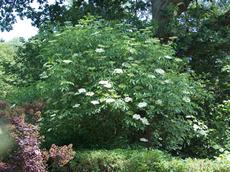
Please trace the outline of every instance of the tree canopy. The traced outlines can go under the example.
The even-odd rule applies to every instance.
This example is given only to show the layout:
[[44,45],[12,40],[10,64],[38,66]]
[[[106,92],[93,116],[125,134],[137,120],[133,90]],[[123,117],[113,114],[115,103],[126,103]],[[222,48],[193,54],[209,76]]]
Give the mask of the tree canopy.
[[[149,11],[152,16],[153,20],[156,20],[163,27],[164,23],[168,22],[167,16],[172,15],[168,13],[168,6],[172,5],[178,7],[178,14],[179,14],[186,10],[188,6],[192,0],[154,0],[150,1],[140,0],[120,0],[116,1],[94,0],[90,0],[86,1],[82,0],[73,0],[69,2],[70,7],[63,7],[63,0],[56,1],[54,4],[50,5],[48,4],[47,0],[25,0],[21,1],[11,0],[4,0],[0,2],[0,16],[1,30],[12,30],[12,24],[14,24],[16,20],[16,16],[22,17],[27,17],[32,19],[34,25],[39,26],[44,22],[48,20],[52,22],[60,22],[62,23],[69,20],[72,21],[76,21],[72,23],[74,23],[88,13],[101,16],[106,19],[127,19],[127,16],[133,16],[137,17],[139,13],[143,13]],[[32,3],[35,3],[36,1],[39,6],[38,8],[33,8]]]

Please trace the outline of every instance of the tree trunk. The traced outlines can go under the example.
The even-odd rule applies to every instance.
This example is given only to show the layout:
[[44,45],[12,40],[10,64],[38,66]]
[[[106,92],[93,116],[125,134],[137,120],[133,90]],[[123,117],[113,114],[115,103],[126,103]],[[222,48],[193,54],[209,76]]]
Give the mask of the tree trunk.
[[[192,0],[151,0],[151,4],[152,10],[151,8],[152,14],[152,22],[157,24],[158,26],[156,33],[159,38],[167,39],[170,35],[170,29],[169,25],[171,22],[171,21],[175,15],[176,14],[178,15],[187,10],[188,6]],[[178,11],[175,13],[174,9],[170,9],[170,4],[172,8],[177,6]]]

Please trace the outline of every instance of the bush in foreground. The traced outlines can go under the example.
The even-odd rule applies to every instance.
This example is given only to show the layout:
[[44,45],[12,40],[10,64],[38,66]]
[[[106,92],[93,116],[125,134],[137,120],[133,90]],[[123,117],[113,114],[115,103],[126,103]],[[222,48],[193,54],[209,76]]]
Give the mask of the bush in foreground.
[[[73,159],[74,155],[72,145],[64,146],[60,147],[53,144],[49,151],[45,150],[41,150],[40,146],[42,138],[40,135],[38,125],[37,125],[41,115],[40,111],[37,110],[41,108],[41,103],[38,103],[39,106],[33,105],[31,104],[23,107],[19,107],[13,108],[13,106],[10,107],[9,108],[5,102],[4,107],[2,101],[0,108],[0,110],[3,110],[1,114],[1,120],[4,120],[7,125],[3,128],[0,122],[0,138],[4,140],[9,140],[9,141],[0,145],[0,171],[3,172],[46,172],[51,170],[53,171],[64,168],[68,169],[68,165],[69,161]],[[26,108],[31,107],[28,109]]]
[[74,161],[72,161],[72,165],[73,171],[90,172],[94,171],[95,172],[155,172],[230,172],[230,155],[224,155],[214,160],[202,159],[180,159],[174,158],[160,151],[156,150],[147,150],[143,149],[139,150],[128,150],[118,149],[116,150],[107,151],[105,150],[91,151],[87,151],[77,152],[76,157]]

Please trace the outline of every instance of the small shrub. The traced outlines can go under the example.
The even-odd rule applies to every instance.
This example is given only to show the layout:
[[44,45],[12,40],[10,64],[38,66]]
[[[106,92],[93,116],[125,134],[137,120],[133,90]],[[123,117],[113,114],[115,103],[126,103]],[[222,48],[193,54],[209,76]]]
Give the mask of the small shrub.
[[44,163],[43,162],[42,152],[41,151],[39,147],[40,143],[39,138],[39,134],[37,129],[36,126],[29,124],[25,123],[23,117],[13,117],[13,122],[16,128],[16,133],[15,135],[16,141],[19,147],[18,157],[20,161],[20,164],[22,168],[21,170],[23,171],[30,172],[46,172],[46,168]]
[[[42,102],[38,102],[33,104],[25,104],[24,107],[17,107],[14,109],[10,108],[9,110],[7,105],[4,106],[4,110],[5,112],[3,117],[8,124],[7,127],[10,132],[10,134],[14,139],[16,143],[15,145],[15,149],[11,151],[8,151],[8,156],[2,159],[2,153],[1,151],[0,167],[0,171],[2,170],[11,172],[12,171],[19,172],[23,171],[24,172],[46,172],[48,169],[53,170],[67,165],[74,155],[73,148],[72,150],[72,145],[59,147],[53,144],[49,152],[40,150],[41,139],[42,140],[39,132],[38,121],[40,120],[41,114],[40,110],[43,106]],[[4,140],[8,138],[4,134],[2,137],[2,129],[0,135]],[[47,166],[47,161],[48,163],[50,157],[51,161],[51,166]],[[9,163],[2,163],[1,160],[5,160]],[[28,123],[29,120],[32,123]]]

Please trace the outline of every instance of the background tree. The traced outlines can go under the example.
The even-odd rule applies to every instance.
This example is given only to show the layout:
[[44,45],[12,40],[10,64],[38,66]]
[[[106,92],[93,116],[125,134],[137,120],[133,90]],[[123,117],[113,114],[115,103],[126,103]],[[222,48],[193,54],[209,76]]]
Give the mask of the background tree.
[[201,4],[194,4],[188,11],[188,12],[181,17],[176,29],[181,31],[174,35],[178,35],[177,46],[177,51],[179,56],[189,58],[190,64],[191,69],[195,71],[196,73],[209,80],[207,84],[209,89],[214,91],[216,96],[216,101],[221,102],[228,99],[230,91],[229,89],[229,85],[230,77],[229,79],[230,47],[230,34],[229,30],[230,26],[230,12],[228,8],[220,8],[215,4],[209,6],[205,6]]
[[192,1],[193,0],[151,0],[151,6],[152,6],[151,10],[152,18],[152,22],[157,24],[158,29],[157,30],[157,36],[161,38],[166,38],[170,37],[171,32],[172,28],[170,26],[170,22],[171,24],[173,19],[176,15],[180,15],[182,12],[186,11],[189,5]]
[[[19,16],[21,19],[30,13],[31,13],[35,10],[31,5],[31,4],[36,1],[32,0],[19,0],[21,1],[13,0],[1,0],[0,3],[0,30],[2,31],[6,30],[8,31],[12,29],[12,25],[16,22],[16,16]],[[40,6],[39,8],[42,8],[42,4],[47,4],[47,0],[37,0],[36,2],[41,5]]]

